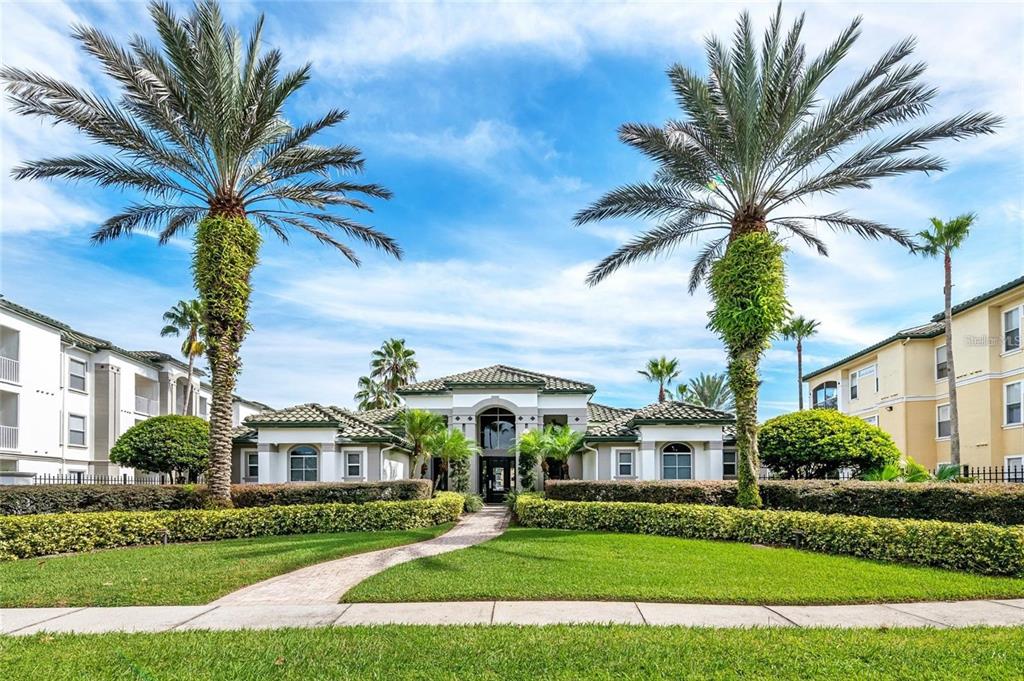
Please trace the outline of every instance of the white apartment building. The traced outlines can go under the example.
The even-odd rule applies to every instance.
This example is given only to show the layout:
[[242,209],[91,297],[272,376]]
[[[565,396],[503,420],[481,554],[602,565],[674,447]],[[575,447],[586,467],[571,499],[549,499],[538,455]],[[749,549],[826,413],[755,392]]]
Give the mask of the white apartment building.
[[[109,461],[109,451],[120,435],[133,425],[152,416],[185,413],[186,393],[192,392],[188,413],[208,419],[212,387],[203,380],[204,372],[195,368],[190,378],[186,363],[159,351],[128,351],[106,340],[78,331],[63,323],[0,297],[0,484],[29,483],[38,474],[119,476],[134,473]],[[239,425],[248,416],[267,409],[266,405],[236,397],[233,407],[234,425]]]

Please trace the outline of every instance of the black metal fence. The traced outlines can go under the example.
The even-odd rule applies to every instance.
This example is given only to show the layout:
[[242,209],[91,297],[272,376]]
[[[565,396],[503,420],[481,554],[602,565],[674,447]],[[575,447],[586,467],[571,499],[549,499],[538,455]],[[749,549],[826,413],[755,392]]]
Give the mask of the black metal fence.
[[[1017,466],[1012,467],[998,466],[991,466],[985,467],[962,465],[960,476],[973,482],[1001,482],[1024,483],[1024,468]],[[841,480],[849,480],[855,477],[849,469],[829,475],[824,479]],[[761,469],[759,477],[763,480],[772,479],[776,477],[769,469]],[[939,470],[930,470],[931,476],[937,476]]]
[[99,476],[73,472],[66,474],[39,474],[34,479],[34,484],[79,484],[102,485],[125,485],[158,484],[163,485],[174,483],[170,475],[159,475],[143,476],[124,474],[117,476]]

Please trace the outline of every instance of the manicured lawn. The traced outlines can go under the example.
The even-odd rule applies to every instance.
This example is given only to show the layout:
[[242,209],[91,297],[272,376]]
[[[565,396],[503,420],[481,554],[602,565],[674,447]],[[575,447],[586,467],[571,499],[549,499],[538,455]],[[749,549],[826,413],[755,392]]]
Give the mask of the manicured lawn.
[[1024,579],[991,577],[934,569],[873,562],[859,559],[743,544],[640,535],[511,528],[503,535],[485,544],[396,566],[360,584],[345,595],[344,601],[519,600],[557,599],[636,600],[714,603],[815,604],[1012,597],[1024,596]]
[[203,604],[244,586],[308,565],[335,558],[424,540],[437,536],[452,526],[448,524],[429,528],[406,531],[363,532],[278,536],[108,550],[73,555],[0,563],[0,607],[163,605]]
[[0,666],[6,679],[190,679],[548,679],[670,678],[675,679],[984,679],[1019,679],[1024,665],[1024,629],[918,630],[723,630],[616,626],[536,627],[391,627],[225,632],[177,632],[161,634],[117,634],[97,636],[43,635],[0,639]]

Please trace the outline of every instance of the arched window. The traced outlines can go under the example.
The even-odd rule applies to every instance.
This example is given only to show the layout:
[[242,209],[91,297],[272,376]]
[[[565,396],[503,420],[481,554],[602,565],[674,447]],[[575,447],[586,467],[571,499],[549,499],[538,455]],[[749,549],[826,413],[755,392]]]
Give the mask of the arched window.
[[669,480],[684,480],[693,478],[693,463],[692,448],[688,445],[680,443],[673,443],[662,447],[662,479]]
[[289,481],[294,482],[309,482],[318,480],[318,451],[313,447],[306,445],[302,445],[293,448],[289,454]]
[[478,417],[479,435],[479,443],[482,449],[507,449],[513,446],[515,438],[515,417],[510,411],[496,407],[481,412]]
[[838,385],[836,381],[826,381],[813,388],[812,393],[812,408],[838,409],[838,404],[837,398],[838,390]]

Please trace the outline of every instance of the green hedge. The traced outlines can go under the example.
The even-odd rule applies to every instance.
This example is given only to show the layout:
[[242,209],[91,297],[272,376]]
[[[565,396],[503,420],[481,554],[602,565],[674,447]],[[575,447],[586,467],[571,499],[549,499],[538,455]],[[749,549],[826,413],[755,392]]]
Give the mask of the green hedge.
[[[959,522],[981,522],[1005,525],[1024,525],[1024,485],[1008,483],[910,483],[808,480],[771,480],[760,482],[761,495],[766,509],[808,511],[820,513]],[[736,482],[730,481],[547,481],[545,490],[548,498],[567,501],[599,501],[700,504],[723,506],[735,506]]]
[[[205,487],[185,485],[22,485],[18,486],[0,486],[0,515],[25,515],[49,513],[112,511],[134,511],[196,509],[205,507],[208,495]],[[391,501],[429,499],[432,493],[431,482],[426,480],[400,480],[362,483],[306,483],[233,485],[231,494],[235,507],[253,507],[277,505],[343,503],[365,503],[371,501]]]
[[1024,528],[975,523],[970,524],[821,514],[808,512],[751,510],[701,505],[600,502],[572,502],[545,500],[535,495],[520,495],[515,506],[519,523],[529,527],[638,533],[795,547],[830,554],[843,554],[881,561],[908,563],[994,575],[1024,576]]
[[464,500],[462,495],[444,492],[428,500],[370,502],[363,504],[317,504],[212,510],[178,510],[170,511],[74,513],[0,517],[0,559],[11,559],[167,542],[187,542],[274,535],[359,531],[401,530],[431,526],[457,520],[461,514]]

